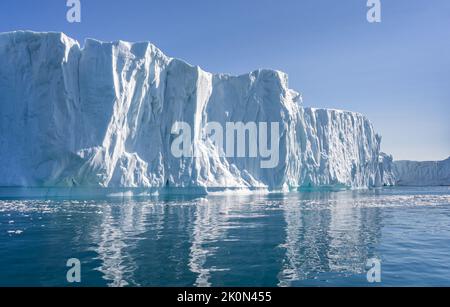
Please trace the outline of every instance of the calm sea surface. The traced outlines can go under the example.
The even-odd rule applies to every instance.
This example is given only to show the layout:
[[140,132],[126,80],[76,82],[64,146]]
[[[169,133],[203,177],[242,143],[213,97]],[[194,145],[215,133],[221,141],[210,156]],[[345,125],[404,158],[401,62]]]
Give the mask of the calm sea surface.
[[210,196],[198,198],[193,197],[115,198],[66,200],[62,198],[10,199],[0,198],[0,286],[71,286],[66,279],[68,258],[78,258],[81,262],[82,286],[375,286],[367,281],[368,259],[379,259],[381,263],[381,283],[377,286],[450,286],[450,187],[436,188],[399,188],[365,191],[319,192],[304,192],[285,194]]

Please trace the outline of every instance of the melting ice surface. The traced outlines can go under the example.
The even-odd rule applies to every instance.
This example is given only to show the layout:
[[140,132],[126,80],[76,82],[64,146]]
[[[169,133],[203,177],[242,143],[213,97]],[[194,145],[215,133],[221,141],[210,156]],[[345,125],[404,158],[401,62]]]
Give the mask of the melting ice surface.
[[82,286],[372,286],[367,282],[365,265],[368,259],[377,258],[382,260],[382,286],[405,285],[450,285],[450,188],[396,188],[366,191],[312,192],[281,194],[208,196],[204,198],[183,197],[86,199],[0,199],[0,286],[28,285],[35,286],[66,285],[66,263],[69,258],[79,258],[82,263]]

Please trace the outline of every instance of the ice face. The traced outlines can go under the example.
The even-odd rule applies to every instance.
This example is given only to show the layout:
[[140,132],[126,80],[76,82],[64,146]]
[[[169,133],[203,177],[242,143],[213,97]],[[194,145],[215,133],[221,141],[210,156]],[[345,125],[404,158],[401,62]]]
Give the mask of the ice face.
[[394,171],[398,185],[407,186],[450,186],[450,156],[447,160],[436,162],[432,161],[428,162],[402,161],[396,161],[394,164]]
[[392,155],[389,155],[384,153],[380,153],[379,168],[380,173],[379,176],[382,185],[385,186],[395,186],[397,182],[397,181],[394,169],[395,168],[394,163],[394,159]]
[[[301,95],[288,88],[288,78],[283,72],[268,70],[260,70],[241,76],[215,75],[176,59],[167,57],[151,43],[105,42],[87,40],[83,48],[74,40],[60,33],[11,32],[0,35],[0,174],[0,186],[67,187],[145,187],[160,188],[169,187],[234,188],[263,188],[271,190],[339,186],[353,188],[379,186],[387,181],[380,155],[380,138],[369,121],[361,114],[343,111],[307,108],[301,107]],[[232,122],[278,123],[280,128],[278,163],[275,168],[261,169],[262,158],[242,158],[224,157],[206,133],[208,122],[224,124]],[[185,122],[193,128],[192,138],[199,153],[194,157],[175,158],[171,151],[173,139],[172,128],[176,122]]]

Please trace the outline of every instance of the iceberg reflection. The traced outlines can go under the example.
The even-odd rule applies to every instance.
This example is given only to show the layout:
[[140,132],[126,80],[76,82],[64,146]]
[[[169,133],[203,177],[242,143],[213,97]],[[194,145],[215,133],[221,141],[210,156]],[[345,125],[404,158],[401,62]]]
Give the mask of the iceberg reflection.
[[101,212],[102,218],[97,233],[93,235],[97,240],[97,246],[95,250],[102,265],[97,270],[103,274],[103,278],[107,281],[109,286],[116,287],[121,287],[131,285],[140,285],[133,278],[133,274],[137,267],[133,257],[133,253],[136,248],[139,238],[146,230],[146,217],[149,210],[148,206],[130,201],[122,204],[116,204],[104,203],[101,207]]
[[[86,239],[94,241],[94,250],[100,263],[97,269],[110,286],[144,285],[148,286],[167,285],[189,285],[203,287],[230,284],[242,286],[265,285],[294,286],[320,279],[328,280],[337,276],[364,274],[366,261],[374,255],[374,248],[380,240],[382,223],[380,207],[361,207],[353,198],[352,192],[326,193],[309,192],[296,194],[244,195],[212,196],[190,200],[126,199],[121,202],[105,201],[96,204],[97,216],[89,224],[91,235]],[[253,276],[244,280],[242,276]]]
[[307,280],[315,280],[321,278],[331,278],[337,274],[353,275],[358,274],[364,274],[366,261],[373,256],[371,249],[381,236],[381,217],[379,209],[364,210],[353,203],[351,192],[343,192],[341,193],[307,193],[294,202],[287,202],[283,204],[286,227],[286,240],[282,247],[286,250],[282,269],[279,275],[279,286],[286,287],[295,285]]

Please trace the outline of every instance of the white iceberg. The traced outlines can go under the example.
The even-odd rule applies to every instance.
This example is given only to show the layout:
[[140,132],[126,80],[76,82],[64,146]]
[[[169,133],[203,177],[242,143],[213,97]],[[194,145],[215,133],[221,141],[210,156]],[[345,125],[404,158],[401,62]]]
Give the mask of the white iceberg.
[[[280,71],[260,70],[241,76],[208,73],[183,61],[168,57],[150,43],[104,42],[88,39],[82,49],[78,42],[60,33],[18,32],[0,34],[0,165],[0,186],[49,187],[161,188],[168,186],[178,188],[257,188],[273,190],[325,187],[367,188],[391,183],[390,173],[385,171],[380,150],[381,137],[377,135],[371,123],[363,115],[347,111],[306,108],[301,106],[301,95],[288,88],[288,77]],[[261,169],[261,158],[224,158],[205,133],[205,124],[212,121],[220,123],[233,122],[279,122],[281,136],[278,167],[272,169]],[[194,128],[193,139],[199,151],[198,157],[178,159],[171,154],[172,126],[179,121],[188,123]]]
[[443,161],[429,161],[425,162],[407,161],[396,161],[394,164],[394,172],[396,179],[396,184],[402,186],[450,186],[450,157]]

